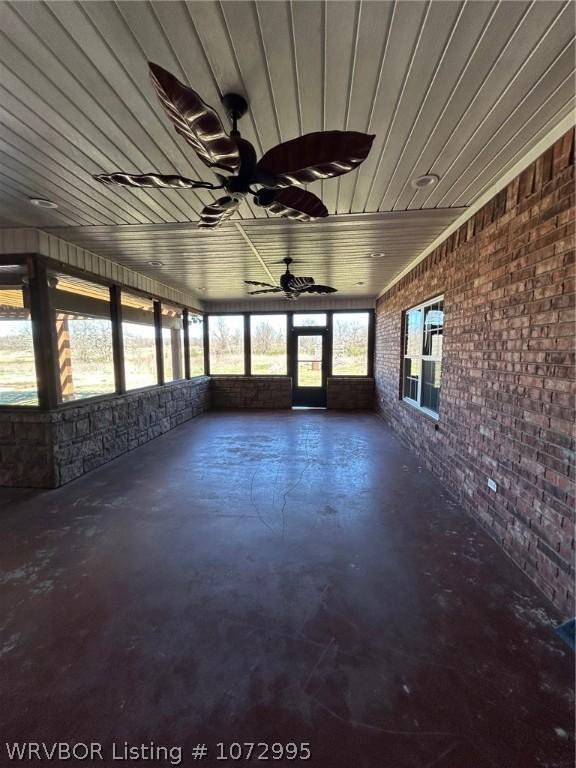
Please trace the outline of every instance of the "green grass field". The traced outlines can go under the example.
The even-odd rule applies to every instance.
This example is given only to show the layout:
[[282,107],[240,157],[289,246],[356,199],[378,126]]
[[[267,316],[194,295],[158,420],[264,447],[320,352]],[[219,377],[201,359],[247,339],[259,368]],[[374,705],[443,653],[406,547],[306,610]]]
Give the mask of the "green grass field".
[[[251,361],[251,369],[252,375],[287,375],[287,360],[286,355],[259,355],[253,354]],[[333,364],[334,368],[333,375],[350,376],[367,376],[367,359],[365,354],[354,356],[342,356],[335,359]],[[243,365],[243,357],[236,355],[211,355],[211,373],[218,375],[240,375],[244,374]],[[317,372],[312,370],[302,372],[304,386],[314,386],[317,378]]]

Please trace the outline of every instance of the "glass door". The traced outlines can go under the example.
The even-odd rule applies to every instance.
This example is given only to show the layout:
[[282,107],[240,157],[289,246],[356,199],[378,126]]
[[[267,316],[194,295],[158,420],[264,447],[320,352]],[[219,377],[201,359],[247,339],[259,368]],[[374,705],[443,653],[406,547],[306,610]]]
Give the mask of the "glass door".
[[326,377],[325,354],[325,332],[310,328],[305,330],[296,328],[293,333],[294,350],[293,393],[293,405],[322,407],[326,407]]

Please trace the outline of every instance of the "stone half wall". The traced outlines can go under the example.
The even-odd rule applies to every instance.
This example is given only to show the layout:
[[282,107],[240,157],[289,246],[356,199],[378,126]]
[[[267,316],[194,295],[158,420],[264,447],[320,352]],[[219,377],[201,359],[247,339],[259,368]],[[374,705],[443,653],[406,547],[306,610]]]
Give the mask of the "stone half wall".
[[289,376],[213,376],[211,380],[211,406],[218,409],[229,408],[282,409],[292,408],[292,382]]
[[370,378],[350,377],[328,377],[327,384],[327,409],[350,410],[374,410],[374,379]]
[[[569,132],[377,301],[375,373],[378,409],[383,417],[415,451],[525,572],[567,616],[574,612],[574,510],[575,506],[574,412],[574,133]],[[439,420],[437,424],[400,399],[402,311],[443,293],[445,322]],[[496,493],[487,486],[489,477],[497,483]]]
[[20,487],[47,488],[58,487],[155,438],[207,410],[210,404],[210,379],[204,376],[190,380],[171,383],[161,387],[71,406],[49,413],[0,412],[0,485]]
[[48,413],[0,410],[0,486],[40,488],[52,488],[56,486],[52,444],[52,424],[53,414]]

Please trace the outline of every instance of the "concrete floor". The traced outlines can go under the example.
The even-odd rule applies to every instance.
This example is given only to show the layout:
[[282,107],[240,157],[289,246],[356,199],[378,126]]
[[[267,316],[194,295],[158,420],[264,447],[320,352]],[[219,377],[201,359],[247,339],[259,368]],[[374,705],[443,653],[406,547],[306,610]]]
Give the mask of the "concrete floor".
[[[145,765],[111,760],[110,743],[184,746],[183,765],[246,765],[216,760],[216,742],[311,742],[312,759],[273,763],[331,768],[558,768],[572,766],[572,704],[573,656],[552,631],[559,617],[508,558],[444,493],[442,489],[376,416],[305,411],[297,412],[208,414],[57,491],[0,491],[1,614],[0,619],[0,766],[8,765],[3,741],[103,741],[105,760],[71,765]],[[209,745],[203,762],[186,755],[197,742]]]

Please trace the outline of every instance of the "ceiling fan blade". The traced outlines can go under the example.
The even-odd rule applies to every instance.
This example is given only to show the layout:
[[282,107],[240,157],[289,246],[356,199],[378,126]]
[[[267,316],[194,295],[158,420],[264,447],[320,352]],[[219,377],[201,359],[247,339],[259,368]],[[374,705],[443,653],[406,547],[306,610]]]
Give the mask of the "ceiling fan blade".
[[200,214],[200,221],[197,227],[204,228],[212,228],[220,225],[223,221],[231,216],[238,208],[240,201],[230,196],[226,196],[218,199],[214,203],[203,208]]
[[358,132],[344,131],[326,131],[311,133],[278,145],[265,153],[258,164],[257,169],[265,174],[274,176],[276,180],[275,187],[286,187],[296,184],[303,184],[344,174],[352,170],[365,160],[370,150],[375,136]]
[[248,280],[244,280],[245,284],[258,286],[270,288],[275,288],[277,287],[270,284],[269,284],[257,281]]
[[260,294],[277,293],[282,292],[282,288],[273,288],[271,289],[267,289],[254,291],[250,291],[249,290],[248,295],[256,295]]
[[235,141],[228,136],[217,113],[203,101],[197,92],[182,83],[173,75],[158,65],[149,62],[150,75],[158,96],[165,110],[172,121],[176,130],[193,148],[204,163],[210,167],[215,167],[231,173],[236,173],[240,167],[240,155]]
[[298,277],[291,274],[289,281],[289,286],[290,290],[297,290],[314,285],[314,279],[311,277]]
[[303,221],[307,221],[328,216],[328,211],[320,199],[314,194],[303,189],[292,187],[288,187],[275,192],[268,190],[274,197],[271,203],[263,206],[269,211],[277,216]]
[[337,292],[337,289],[327,286],[315,284],[310,286],[305,287],[299,290],[300,293],[306,293],[327,294]]
[[175,175],[163,175],[154,173],[134,175],[120,172],[109,174],[101,174],[92,176],[94,179],[106,185],[116,185],[139,188],[160,188],[189,189],[201,187],[206,188],[212,188],[215,186],[207,182],[199,182],[183,177]]

